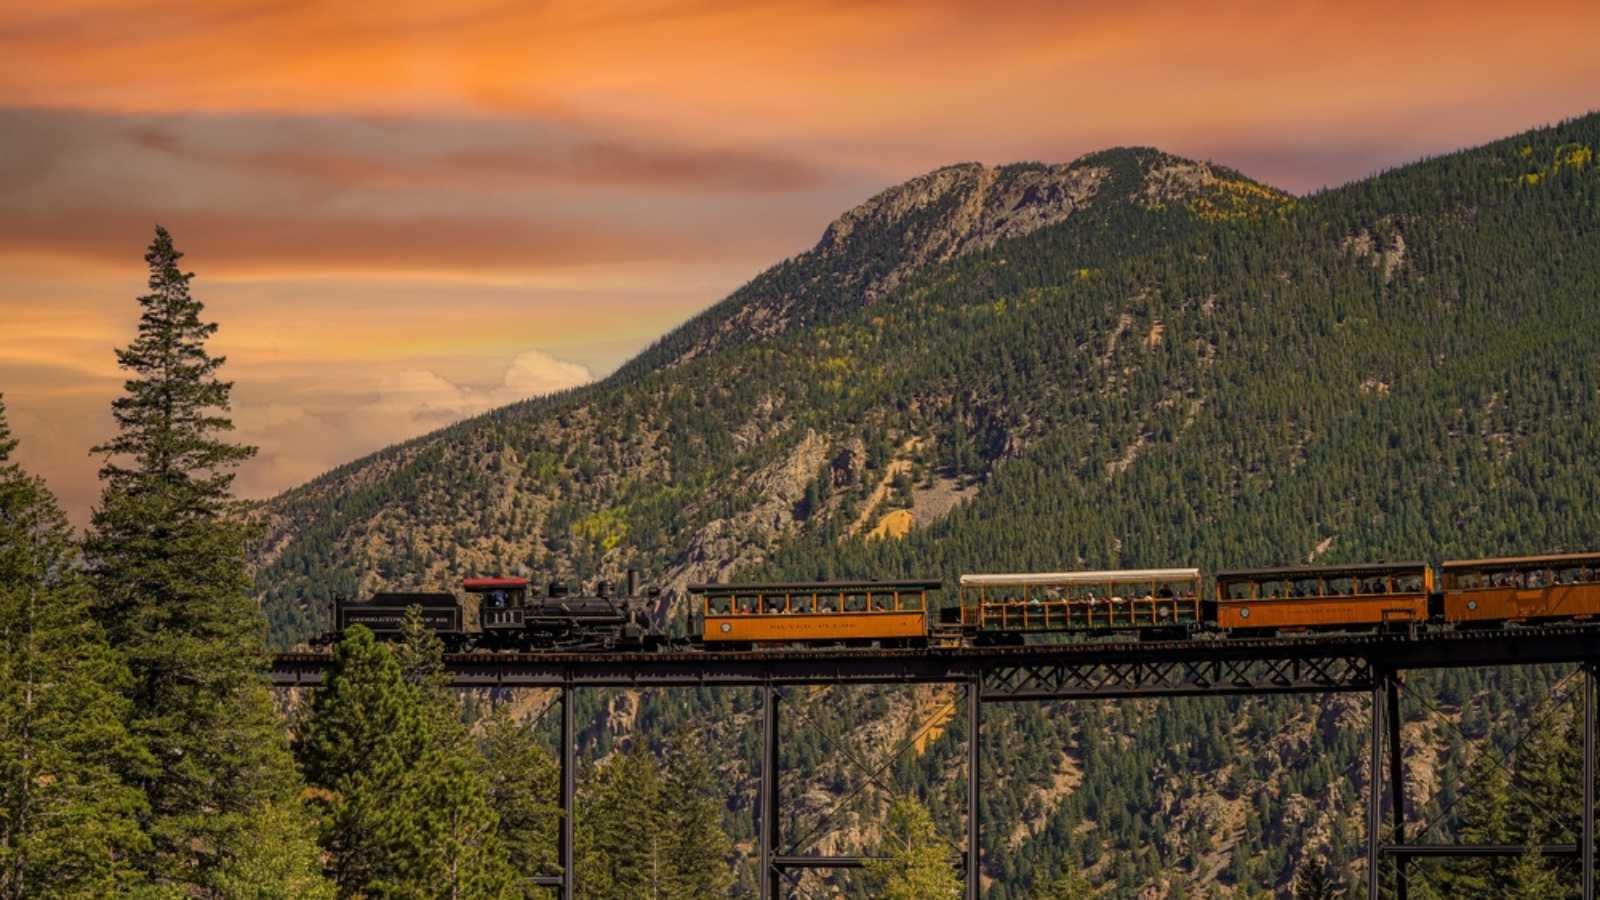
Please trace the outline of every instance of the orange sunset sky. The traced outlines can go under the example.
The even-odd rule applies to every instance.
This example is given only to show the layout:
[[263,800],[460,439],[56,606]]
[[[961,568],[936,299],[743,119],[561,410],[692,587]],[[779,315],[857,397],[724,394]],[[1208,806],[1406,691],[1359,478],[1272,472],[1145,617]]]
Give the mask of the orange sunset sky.
[[641,3],[425,0],[338,4],[284,0],[175,0],[147,3],[53,0],[0,7],[0,380],[25,466],[45,475],[80,524],[98,492],[88,448],[109,433],[108,403],[121,386],[111,350],[131,337],[144,277],[142,254],[156,221],[172,230],[212,317],[235,389],[235,422],[262,454],[239,475],[241,494],[265,497],[359,455],[493,406],[604,375],[655,337],[780,259],[808,248],[835,215],[886,186],[952,161],[1066,160],[1109,145],[1141,144],[1223,163],[1300,193],[1600,107],[1600,2],[1062,3]]

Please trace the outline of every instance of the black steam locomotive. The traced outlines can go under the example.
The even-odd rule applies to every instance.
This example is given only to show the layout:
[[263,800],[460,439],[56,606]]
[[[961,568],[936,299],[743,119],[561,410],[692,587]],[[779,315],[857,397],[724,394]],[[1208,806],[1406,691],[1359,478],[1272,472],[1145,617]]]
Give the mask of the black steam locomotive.
[[478,598],[479,628],[467,630],[465,607],[452,592],[380,592],[363,601],[334,600],[334,631],[313,642],[315,647],[331,645],[352,625],[363,625],[381,639],[398,638],[407,609],[418,606],[424,625],[443,640],[446,652],[559,650],[568,651],[648,651],[666,644],[667,636],[652,625],[645,598],[637,597],[637,574],[630,570],[625,593],[616,596],[607,582],[599,582],[592,596],[571,596],[565,584],[552,582],[544,594],[525,578],[468,578],[461,583],[464,591]]

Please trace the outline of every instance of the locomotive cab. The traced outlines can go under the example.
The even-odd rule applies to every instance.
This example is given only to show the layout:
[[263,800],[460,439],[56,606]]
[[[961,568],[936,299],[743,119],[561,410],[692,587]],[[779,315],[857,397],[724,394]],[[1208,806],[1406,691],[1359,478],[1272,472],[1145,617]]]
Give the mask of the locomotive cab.
[[528,580],[524,578],[470,578],[463,581],[463,590],[479,597],[479,618],[482,630],[487,634],[498,632],[519,632],[524,628],[527,615]]

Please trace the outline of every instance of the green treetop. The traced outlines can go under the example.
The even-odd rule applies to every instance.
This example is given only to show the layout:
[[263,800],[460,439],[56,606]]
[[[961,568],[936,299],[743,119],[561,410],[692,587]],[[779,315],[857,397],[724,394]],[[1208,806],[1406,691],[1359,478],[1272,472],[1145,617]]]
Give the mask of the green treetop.
[[544,897],[549,889],[532,885],[532,877],[559,872],[556,856],[556,834],[561,814],[557,804],[559,769],[552,755],[541,745],[531,723],[516,721],[502,708],[486,722],[481,743],[489,801],[498,817],[498,835],[505,852],[517,894],[527,897]]
[[454,702],[448,695],[434,694],[408,681],[396,654],[378,642],[366,628],[352,627],[337,647],[325,684],[314,697],[312,714],[295,746],[312,794],[329,871],[343,893],[375,897],[487,897],[505,894],[509,876],[482,763],[459,723],[431,704]]
[[868,863],[868,874],[877,887],[876,896],[889,900],[957,900],[962,894],[962,884],[949,860],[950,850],[948,844],[941,840],[928,810],[913,798],[905,797],[895,801],[891,807],[882,847],[885,858]]
[[128,674],[89,613],[89,587],[79,573],[68,526],[56,502],[43,483],[9,460],[17,442],[12,440],[0,400],[0,898],[102,896],[126,892],[142,880],[129,861],[148,846],[137,822],[145,808],[142,793],[121,783],[116,770],[139,761],[139,748],[123,726],[128,704],[117,691],[127,686]]
[[728,863],[732,853],[732,841],[723,828],[722,815],[723,806],[707,758],[694,747],[680,749],[669,757],[662,794],[663,808],[670,824],[665,852],[671,875],[665,897],[671,900],[692,900],[727,897],[735,877]]
[[1058,876],[1050,885],[1042,900],[1088,900],[1094,896],[1094,887],[1070,858],[1063,865]]

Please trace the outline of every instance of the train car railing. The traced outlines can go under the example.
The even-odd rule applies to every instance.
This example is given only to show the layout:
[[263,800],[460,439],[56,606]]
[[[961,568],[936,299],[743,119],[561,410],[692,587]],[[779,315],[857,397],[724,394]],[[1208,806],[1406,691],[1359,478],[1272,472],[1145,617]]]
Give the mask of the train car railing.
[[1199,570],[1194,568],[1168,569],[961,575],[960,623],[964,630],[1027,632],[1193,627],[1202,623]]

